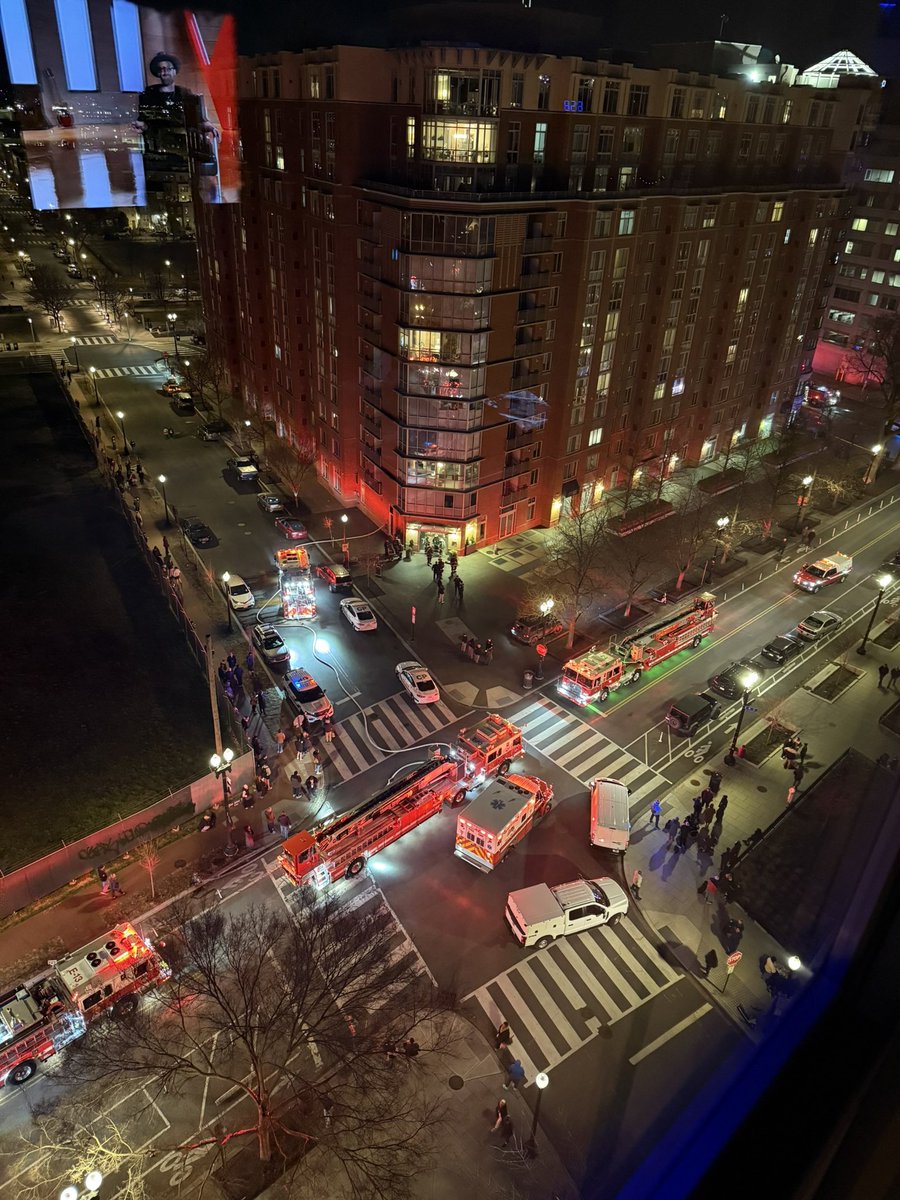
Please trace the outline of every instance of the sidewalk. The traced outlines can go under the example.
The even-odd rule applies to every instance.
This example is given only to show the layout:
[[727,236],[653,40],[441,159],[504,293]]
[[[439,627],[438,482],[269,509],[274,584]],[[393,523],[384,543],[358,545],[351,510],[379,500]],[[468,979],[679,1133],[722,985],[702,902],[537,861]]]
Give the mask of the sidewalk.
[[[758,827],[764,831],[785,812],[791,773],[783,768],[779,741],[774,741],[772,756],[758,768],[740,759],[732,768],[723,763],[724,750],[695,769],[663,797],[659,830],[650,823],[648,812],[635,822],[626,859],[627,883],[636,867],[643,872],[639,909],[659,935],[661,945],[689,971],[736,1020],[738,1003],[768,1010],[771,1004],[758,964],[761,957],[773,953],[783,964],[798,947],[779,945],[763,926],[781,927],[783,919],[773,910],[771,922],[752,920],[736,899],[729,905],[720,894],[710,902],[696,891],[707,878],[720,872],[721,852],[738,841],[744,842]],[[874,763],[882,754],[900,755],[900,741],[879,725],[879,718],[900,696],[895,690],[879,688],[878,665],[900,666],[899,650],[888,651],[870,642],[868,656],[849,655],[862,675],[837,699],[829,703],[802,687],[778,707],[778,720],[799,730],[801,739],[809,744],[808,771],[795,802],[797,814],[801,814],[805,794],[837,757],[850,747]],[[714,856],[702,855],[695,843],[681,853],[670,847],[663,827],[674,814],[682,819],[692,811],[692,799],[707,785],[709,773],[715,768],[724,776],[716,799],[729,798]],[[726,974],[722,929],[725,920],[737,914],[746,924],[740,948],[744,958],[729,979]],[[767,847],[765,838],[750,850],[744,850],[735,873],[737,879],[741,863],[765,861]],[[782,905],[791,903],[788,878],[782,878],[773,889]],[[715,950],[719,964],[704,981],[703,963],[708,950]],[[759,914],[771,900],[756,896],[746,901]],[[878,815],[859,810],[860,826]],[[752,724],[744,732],[747,741],[754,730]]]

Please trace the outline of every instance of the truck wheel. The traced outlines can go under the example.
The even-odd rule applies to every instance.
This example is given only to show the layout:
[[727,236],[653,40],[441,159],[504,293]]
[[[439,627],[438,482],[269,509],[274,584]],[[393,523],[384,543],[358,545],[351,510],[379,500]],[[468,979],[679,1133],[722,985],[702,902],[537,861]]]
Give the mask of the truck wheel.
[[552,811],[553,805],[552,801],[548,800],[545,805],[541,813],[541,817],[545,816]]
[[361,856],[350,863],[346,871],[346,878],[352,878],[358,875],[363,869],[365,865],[365,860]]
[[33,1060],[26,1060],[19,1063],[11,1070],[7,1076],[7,1082],[17,1086],[22,1085],[34,1076],[37,1070],[37,1063]]
[[506,775],[509,773],[511,766],[510,760],[506,760],[500,764],[498,768],[498,775]]
[[632,673],[628,680],[629,684],[636,684],[640,680],[642,672],[636,668]]
[[622,913],[617,913],[610,919],[609,924],[613,926],[616,926],[620,924],[622,919]]
[[138,997],[134,994],[130,994],[117,1001],[113,1008],[113,1015],[117,1017],[127,1017],[134,1013],[138,1007]]
[[453,796],[451,802],[451,807],[456,807],[464,803],[467,797],[467,790],[461,787]]
[[702,635],[696,635],[692,641],[692,647],[696,648],[700,646],[702,639]]
[[605,687],[601,689],[598,698],[602,703],[608,699],[610,693],[608,688]]
[[535,944],[537,949],[543,949],[550,945],[555,939],[551,936],[548,935],[540,938]]

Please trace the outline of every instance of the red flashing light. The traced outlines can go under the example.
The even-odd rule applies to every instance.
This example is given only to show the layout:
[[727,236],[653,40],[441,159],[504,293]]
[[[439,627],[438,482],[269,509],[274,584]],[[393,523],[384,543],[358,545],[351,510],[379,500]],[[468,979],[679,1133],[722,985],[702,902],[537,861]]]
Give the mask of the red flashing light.
[[538,644],[535,648],[538,656],[542,658],[546,657],[547,651],[547,647],[542,644]]

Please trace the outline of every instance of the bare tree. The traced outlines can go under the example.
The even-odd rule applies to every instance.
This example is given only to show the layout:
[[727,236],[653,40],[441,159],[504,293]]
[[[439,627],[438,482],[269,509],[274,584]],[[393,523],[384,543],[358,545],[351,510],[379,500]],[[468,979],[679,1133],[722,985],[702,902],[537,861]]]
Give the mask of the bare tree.
[[48,314],[60,330],[62,309],[71,301],[74,290],[70,281],[55,265],[45,264],[38,264],[33,267],[27,290],[28,297]]
[[606,509],[593,509],[562,520],[546,543],[543,565],[535,575],[532,590],[536,602],[552,598],[558,603],[558,610],[568,625],[568,648],[574,645],[576,624],[590,602],[601,588],[603,569],[607,553]]
[[147,287],[150,292],[153,299],[161,303],[165,302],[168,298],[169,294],[168,280],[163,272],[157,269],[147,274],[144,278]]
[[625,593],[624,606],[624,618],[628,618],[638,594],[648,583],[658,569],[662,558],[661,532],[653,529],[646,529],[630,536],[620,537],[610,532],[606,539],[606,559],[604,565],[605,574],[619,584]]
[[694,485],[692,486],[675,501],[675,513],[665,521],[665,537],[661,539],[661,551],[664,557],[677,571],[676,591],[681,591],[685,576],[692,566],[701,548],[710,539],[709,516],[704,507],[703,498]]
[[155,886],[155,869],[159,864],[160,858],[155,840],[151,840],[141,844],[137,851],[136,856],[138,862],[148,874],[151,891],[151,899],[156,899]]
[[206,405],[214,408],[220,420],[224,404],[231,396],[228,376],[224,358],[215,349],[211,348],[205,351],[199,350],[188,360],[181,359],[179,368],[191,392]]
[[900,411],[900,313],[886,313],[869,319],[864,330],[857,349],[850,354],[851,371],[862,377],[864,387],[871,384],[881,397],[884,413],[884,428],[886,432]]
[[265,413],[258,410],[251,410],[247,415],[245,422],[251,443],[255,439],[260,445],[259,455],[262,462],[268,465],[268,448],[277,434],[275,423],[271,417]]
[[840,460],[831,463],[817,473],[813,493],[821,492],[828,498],[832,511],[836,510],[842,501],[856,498],[862,494],[863,489],[858,468],[844,460]]
[[292,443],[279,437],[270,448],[268,459],[269,466],[291,492],[296,506],[298,502],[300,490],[305,479],[314,472],[317,458],[316,442],[312,435],[304,435]]
[[411,958],[392,954],[395,926],[388,912],[342,914],[338,903],[308,893],[299,894],[294,919],[267,907],[254,907],[228,915],[217,905],[183,924],[173,979],[156,993],[153,1004],[136,1006],[113,1021],[95,1021],[69,1054],[69,1074],[98,1084],[152,1079],[157,1086],[180,1095],[198,1082],[216,1081],[243,1100],[223,1114],[220,1140],[238,1145],[251,1139],[263,1163],[280,1154],[289,1159],[314,1143],[343,1174],[354,1196],[406,1197],[412,1179],[427,1160],[432,1132],[442,1120],[442,1103],[429,1097],[423,1086],[426,1071],[409,1070],[399,1043],[414,1033],[420,1052],[416,1066],[437,1065],[453,1046],[447,1003]]

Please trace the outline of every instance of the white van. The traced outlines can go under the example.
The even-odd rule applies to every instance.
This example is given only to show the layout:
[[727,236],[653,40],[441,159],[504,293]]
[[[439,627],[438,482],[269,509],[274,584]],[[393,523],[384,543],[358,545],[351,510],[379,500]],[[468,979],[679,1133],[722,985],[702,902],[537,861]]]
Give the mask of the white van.
[[517,941],[524,947],[544,948],[557,938],[607,924],[616,925],[628,911],[629,903],[627,894],[621,886],[609,877],[590,880],[583,879],[551,887],[546,884],[538,884],[509,893],[505,913],[507,922]]
[[590,840],[592,845],[622,853],[626,850],[630,839],[629,790],[625,784],[617,780],[597,778],[592,782],[590,797]]

